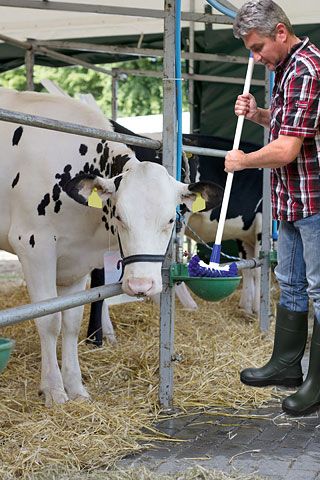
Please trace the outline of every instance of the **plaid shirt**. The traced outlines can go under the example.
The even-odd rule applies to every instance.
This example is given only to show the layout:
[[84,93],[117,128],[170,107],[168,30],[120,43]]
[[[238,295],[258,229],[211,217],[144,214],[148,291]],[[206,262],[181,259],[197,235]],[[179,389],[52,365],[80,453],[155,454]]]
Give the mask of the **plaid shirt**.
[[320,212],[320,134],[319,130],[320,118],[320,50],[311,43],[306,37],[302,42],[294,46],[285,60],[276,67],[275,80],[270,109],[271,113],[270,136],[269,141],[277,139],[281,135],[304,137],[304,141],[298,157],[292,162],[281,168],[272,169],[271,173],[272,201],[273,217],[281,220],[294,221]]

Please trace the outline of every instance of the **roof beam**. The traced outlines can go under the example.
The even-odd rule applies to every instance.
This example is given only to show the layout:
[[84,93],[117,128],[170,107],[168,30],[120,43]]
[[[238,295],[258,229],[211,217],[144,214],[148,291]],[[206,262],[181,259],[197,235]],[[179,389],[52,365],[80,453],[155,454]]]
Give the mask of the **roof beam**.
[[[37,9],[52,11],[62,11],[116,15],[120,15],[140,17],[146,17],[164,19],[166,14],[164,10],[133,8],[121,7],[102,5],[94,5],[81,3],[58,2],[50,0],[45,1],[35,0],[0,0],[0,6]],[[181,12],[181,20],[190,22],[191,21],[212,24],[210,23],[223,24],[231,24],[234,22],[225,15],[216,15],[193,12]]]

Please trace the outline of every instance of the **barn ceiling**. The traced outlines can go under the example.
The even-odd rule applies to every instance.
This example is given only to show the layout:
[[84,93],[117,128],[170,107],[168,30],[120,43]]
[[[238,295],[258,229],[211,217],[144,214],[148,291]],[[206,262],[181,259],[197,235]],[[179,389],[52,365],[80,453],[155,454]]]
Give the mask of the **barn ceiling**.
[[[11,5],[41,5],[45,4],[64,5],[80,3],[92,6],[97,5],[120,7],[162,10],[163,1],[155,0],[109,0],[54,0],[50,1],[34,0],[20,0],[0,1],[0,33],[23,41],[28,38],[43,39],[52,39],[93,37],[104,36],[134,35],[163,32],[163,20],[144,17],[112,15],[93,13],[85,13],[62,11],[58,11],[54,9],[44,10],[7,6]],[[278,4],[283,7],[294,24],[320,23],[320,0],[305,0],[301,2],[297,0],[278,0]],[[194,0],[196,12],[203,12],[206,4],[206,0]],[[182,0],[182,11],[190,12],[190,0]],[[233,5],[240,7],[245,0],[230,0]],[[197,24],[196,29],[202,29],[204,24]],[[220,13],[213,10],[214,15]],[[183,22],[182,27],[188,24]]]

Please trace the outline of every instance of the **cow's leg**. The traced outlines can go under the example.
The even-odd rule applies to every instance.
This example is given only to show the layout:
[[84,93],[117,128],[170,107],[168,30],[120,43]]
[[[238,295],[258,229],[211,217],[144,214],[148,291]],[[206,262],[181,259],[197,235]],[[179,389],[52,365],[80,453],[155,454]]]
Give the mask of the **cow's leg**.
[[[81,372],[78,357],[78,338],[83,315],[84,305],[63,311],[62,314],[62,365],[61,369],[62,373],[64,387],[70,399],[81,398],[89,398],[89,395],[82,383]],[[68,287],[58,287],[59,295],[66,295],[85,290],[87,279],[87,275],[79,281]]]
[[[253,305],[254,307],[255,288],[254,275],[255,275],[254,270],[250,269],[243,269],[241,273],[242,275],[242,288],[240,300],[239,305],[245,312],[249,314],[253,314],[254,310]],[[253,257],[253,249],[250,245],[243,242],[242,244],[243,252],[245,258],[249,259]]]
[[[27,241],[25,243],[23,238],[15,242],[18,236],[11,233],[10,243],[19,257],[23,270],[31,302],[35,303],[47,299],[57,297],[56,280],[56,258],[55,245],[47,238],[43,238],[39,235],[34,235],[32,245]],[[61,326],[61,313],[57,312],[37,319],[35,321],[39,335],[41,344],[41,373],[40,392],[44,394],[46,406],[50,406],[54,403],[62,404],[66,402],[68,398],[64,389],[62,378],[57,359],[56,347],[57,341]],[[44,244],[46,248],[42,248]]]
[[[260,312],[260,306],[261,272],[261,267],[253,269],[254,275],[254,293],[255,291],[254,298],[253,309],[254,313],[259,314]],[[255,223],[255,234],[254,257],[259,258],[261,248],[262,220],[262,215],[259,211],[256,216]]]

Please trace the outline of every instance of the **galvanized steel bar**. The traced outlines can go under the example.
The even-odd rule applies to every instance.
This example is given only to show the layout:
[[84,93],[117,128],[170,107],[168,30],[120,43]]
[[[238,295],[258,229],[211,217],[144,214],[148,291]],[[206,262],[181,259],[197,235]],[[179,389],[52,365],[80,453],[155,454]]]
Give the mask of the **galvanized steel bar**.
[[[81,42],[71,41],[41,40],[35,40],[34,43],[36,45],[58,50],[73,50],[98,53],[109,53],[123,55],[155,57],[163,57],[165,52],[161,49],[156,49],[132,47],[117,45],[104,45]],[[212,61],[226,63],[247,64],[249,58],[242,56],[194,52],[191,50],[187,52],[183,51],[181,53],[181,58],[197,61]],[[7,37],[7,43],[16,41],[8,37]],[[20,42],[22,48],[29,48],[23,45],[24,42]],[[6,36],[0,34],[0,38]]]
[[[166,13],[162,10],[134,8],[111,6],[95,4],[77,3],[49,1],[29,0],[0,0],[0,6],[37,9],[52,11],[63,11],[101,14],[118,15],[155,18],[161,19],[165,18]],[[204,14],[200,13],[182,12],[181,15],[181,19],[188,22],[192,21],[196,22],[205,23],[227,24],[231,26],[232,22],[228,17],[220,14],[218,15]]]
[[183,145],[181,149],[185,152],[192,153],[200,155],[225,158],[223,157],[225,157],[227,153],[228,152],[224,150],[205,148],[201,147],[197,147],[185,145]]
[[60,121],[54,119],[12,111],[0,108],[0,120],[9,122],[52,130],[95,138],[144,147],[152,148],[157,150],[161,148],[161,142],[156,140],[113,132],[89,127],[83,125]]
[[120,282],[113,284],[96,287],[85,291],[49,299],[37,303],[20,306],[0,311],[0,327],[4,327],[22,322],[26,320],[37,318],[50,314],[100,300],[120,294],[122,290]]
[[[164,0],[165,19],[164,24],[164,55],[163,104],[163,164],[171,175],[176,177],[176,144],[177,140],[176,129],[177,118],[176,105],[175,68],[175,34],[176,0]],[[162,272],[163,276],[163,290],[160,297],[160,328],[159,351],[159,404],[163,409],[168,410],[172,409],[173,399],[173,368],[174,346],[174,333],[175,301],[174,296],[175,288],[170,286],[170,267],[173,262],[174,256],[174,242],[171,240],[164,263]]]

